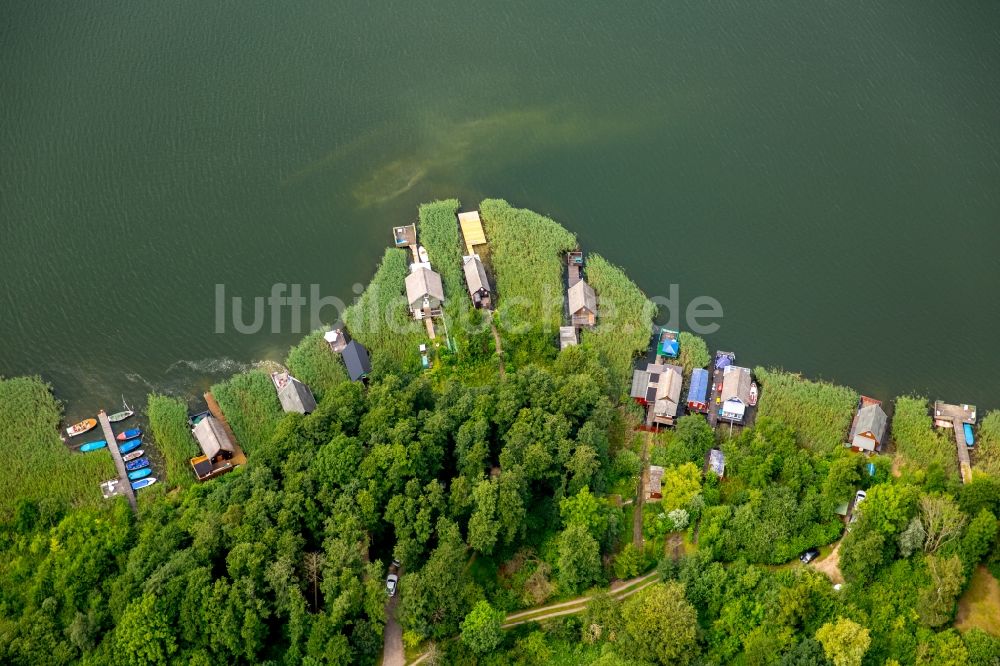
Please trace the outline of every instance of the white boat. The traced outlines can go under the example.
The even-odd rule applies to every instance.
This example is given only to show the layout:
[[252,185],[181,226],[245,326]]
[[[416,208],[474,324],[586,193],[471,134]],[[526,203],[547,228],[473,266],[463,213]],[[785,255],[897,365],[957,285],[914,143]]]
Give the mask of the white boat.
[[750,406],[756,406],[758,399],[758,386],[754,381],[751,385],[749,395],[748,402]]
[[420,262],[425,263],[429,263],[429,259],[428,254],[425,248],[421,245],[422,246],[418,246],[418,255]]

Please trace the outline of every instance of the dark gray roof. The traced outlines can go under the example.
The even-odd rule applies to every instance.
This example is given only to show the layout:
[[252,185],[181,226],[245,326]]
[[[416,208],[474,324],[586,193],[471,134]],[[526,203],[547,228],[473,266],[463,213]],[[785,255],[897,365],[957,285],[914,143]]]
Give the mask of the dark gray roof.
[[633,373],[633,379],[630,394],[631,398],[637,398],[646,399],[646,394],[647,388],[650,382],[650,372],[636,369]]
[[492,292],[484,266],[478,256],[468,256],[463,259],[463,268],[468,288],[470,295],[475,295],[478,291]]
[[278,393],[279,400],[285,412],[295,412],[303,414],[308,414],[316,410],[317,404],[315,399],[310,389],[300,381],[293,377],[289,377],[287,382],[284,386]]
[[860,433],[871,432],[879,444],[883,443],[887,421],[887,416],[879,404],[869,404],[859,410],[858,414],[851,432],[851,440]]
[[355,340],[352,340],[343,351],[342,356],[349,375],[352,381],[358,381],[371,372],[371,366],[367,349]]

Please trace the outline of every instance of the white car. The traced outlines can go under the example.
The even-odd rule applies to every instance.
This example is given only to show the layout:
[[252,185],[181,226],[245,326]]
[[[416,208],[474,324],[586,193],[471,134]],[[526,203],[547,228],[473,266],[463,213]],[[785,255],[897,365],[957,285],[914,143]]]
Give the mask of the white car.
[[388,596],[391,597],[395,596],[397,589],[398,577],[396,573],[391,573],[387,576],[386,583],[386,588]]
[[856,492],[855,505],[855,509],[866,497],[866,493],[863,489]]

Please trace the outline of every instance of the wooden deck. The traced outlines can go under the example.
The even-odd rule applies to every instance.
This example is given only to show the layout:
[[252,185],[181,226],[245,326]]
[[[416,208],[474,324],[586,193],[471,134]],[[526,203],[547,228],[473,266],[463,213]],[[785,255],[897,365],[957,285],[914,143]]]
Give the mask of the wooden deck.
[[123,494],[128,500],[133,512],[137,512],[137,505],[134,491],[128,478],[127,471],[117,444],[116,436],[104,410],[101,410],[98,414],[98,419],[103,431],[104,437],[107,443],[107,447],[111,454],[117,470],[119,479],[119,483],[116,489],[118,494]]
[[955,420],[953,423],[953,428],[955,435],[961,478],[963,483],[970,483],[972,479],[971,463],[964,431],[964,423]]
[[205,392],[204,397],[209,410],[215,418],[219,420],[234,446],[234,452],[233,456],[229,461],[234,467],[240,465],[245,465],[247,461],[246,457],[235,436],[218,403],[211,392]]

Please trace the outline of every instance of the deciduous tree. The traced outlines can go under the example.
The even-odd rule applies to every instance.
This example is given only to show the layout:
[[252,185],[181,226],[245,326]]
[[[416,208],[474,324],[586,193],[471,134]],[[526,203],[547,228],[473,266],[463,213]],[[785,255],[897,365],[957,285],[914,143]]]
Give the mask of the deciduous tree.
[[868,629],[847,618],[842,617],[833,622],[824,624],[816,633],[816,638],[823,646],[826,656],[833,662],[834,666],[860,666],[861,662],[871,643],[871,639]]

